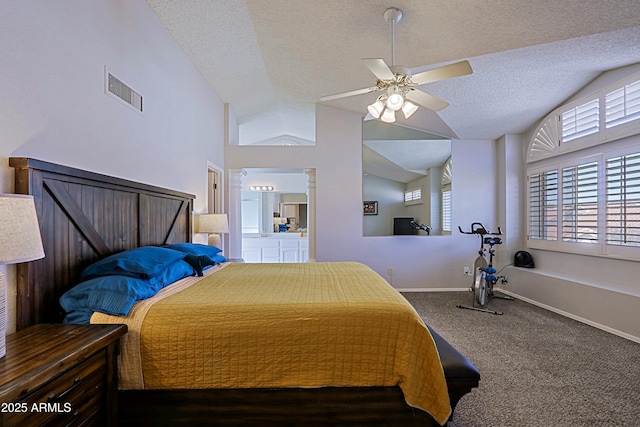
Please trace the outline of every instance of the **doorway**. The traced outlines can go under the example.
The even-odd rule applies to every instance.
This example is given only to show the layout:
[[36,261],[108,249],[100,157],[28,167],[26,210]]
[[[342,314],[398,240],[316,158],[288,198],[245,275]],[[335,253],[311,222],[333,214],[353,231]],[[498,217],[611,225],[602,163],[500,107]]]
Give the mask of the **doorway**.
[[301,169],[245,168],[242,178],[241,199],[242,258],[245,262],[262,263],[305,262],[309,261],[309,215],[308,172]]

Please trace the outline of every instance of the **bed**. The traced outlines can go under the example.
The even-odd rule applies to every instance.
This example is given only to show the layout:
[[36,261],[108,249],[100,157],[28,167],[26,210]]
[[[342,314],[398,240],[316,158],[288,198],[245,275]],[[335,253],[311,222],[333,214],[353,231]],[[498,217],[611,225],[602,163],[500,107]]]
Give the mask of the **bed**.
[[[205,270],[202,277],[188,276],[159,290],[155,296],[136,302],[130,310],[143,312],[144,321],[98,313],[91,316],[91,323],[128,323],[129,331],[122,343],[120,369],[142,372],[142,380],[122,374],[119,395],[120,425],[169,425],[211,422],[217,425],[427,425],[444,424],[451,413],[444,374],[433,339],[413,308],[376,273],[358,263],[324,263],[265,265],[217,263]],[[34,195],[46,254],[44,260],[18,265],[17,329],[37,323],[60,322],[66,314],[57,301],[78,282],[86,268],[111,255],[149,247],[162,247],[191,241],[192,195],[27,158],[10,158],[16,177],[16,193]],[[208,303],[194,305],[213,292],[212,298],[229,310],[214,316],[200,314],[219,311]],[[123,361],[131,359],[129,348],[146,348],[138,365]],[[284,351],[282,339],[298,347]],[[211,353],[224,347],[224,355],[217,354],[213,364]],[[208,343],[197,348],[187,347],[190,342]],[[213,370],[212,365],[223,365],[221,370]],[[257,326],[247,320],[266,322]],[[190,307],[177,313],[176,307]],[[224,337],[232,344],[220,344]],[[250,347],[260,341],[264,347]]]

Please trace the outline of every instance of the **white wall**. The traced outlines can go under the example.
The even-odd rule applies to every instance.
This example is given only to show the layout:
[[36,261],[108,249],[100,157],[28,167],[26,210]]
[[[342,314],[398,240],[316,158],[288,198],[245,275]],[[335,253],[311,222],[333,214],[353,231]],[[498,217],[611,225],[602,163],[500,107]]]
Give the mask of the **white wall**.
[[[442,288],[451,289],[468,288],[470,277],[463,275],[463,267],[472,265],[479,243],[476,237],[455,233],[451,236],[385,236],[363,237],[362,190],[362,165],[361,116],[318,104],[316,114],[316,147],[267,147],[227,146],[225,163],[228,168],[259,167],[315,168],[317,188],[316,205],[316,261],[358,261],[367,264],[400,289]],[[490,228],[496,225],[496,175],[487,172],[495,169],[496,155],[494,141],[453,141],[453,224],[466,228],[474,221],[482,221]],[[389,267],[393,269],[393,277],[387,275]]]
[[[0,55],[3,64],[0,69],[0,191],[13,192],[13,171],[8,165],[8,157],[29,157],[187,192],[196,195],[194,210],[203,212],[207,205],[207,162],[223,166],[224,106],[207,85],[201,76],[143,0],[68,0],[61,2],[42,0],[0,1]],[[104,93],[104,67],[143,96],[144,112],[138,113]],[[14,328],[15,308],[15,268],[11,266],[1,271],[7,275],[10,329]]]
[[363,201],[378,201],[378,215],[363,215],[363,233],[367,236],[383,236],[393,234],[393,217],[406,216],[404,202],[404,196],[405,184],[395,181],[372,175],[365,175],[363,178]]

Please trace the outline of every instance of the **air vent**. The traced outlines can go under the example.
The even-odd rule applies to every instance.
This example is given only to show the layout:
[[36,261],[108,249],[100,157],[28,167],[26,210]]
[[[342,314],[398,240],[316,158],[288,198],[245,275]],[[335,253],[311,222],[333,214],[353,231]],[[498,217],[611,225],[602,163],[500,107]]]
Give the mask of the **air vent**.
[[107,71],[106,73],[107,77],[106,82],[107,93],[111,94],[124,102],[136,110],[142,113],[143,109],[142,96],[120,80]]

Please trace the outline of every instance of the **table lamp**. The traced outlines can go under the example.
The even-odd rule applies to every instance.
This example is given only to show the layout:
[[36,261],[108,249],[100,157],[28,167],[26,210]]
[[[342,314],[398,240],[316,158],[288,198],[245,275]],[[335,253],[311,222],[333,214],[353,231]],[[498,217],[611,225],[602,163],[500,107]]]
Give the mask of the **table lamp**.
[[[0,264],[15,264],[40,259],[45,256],[33,197],[24,195],[6,194],[0,194]],[[3,276],[0,272],[0,358],[6,355],[6,334],[7,320],[6,285]]]
[[202,233],[208,233],[208,245],[215,246],[221,249],[221,238],[220,233],[229,233],[228,219],[227,214],[200,214],[198,217],[197,232]]

